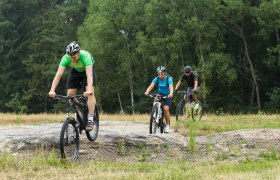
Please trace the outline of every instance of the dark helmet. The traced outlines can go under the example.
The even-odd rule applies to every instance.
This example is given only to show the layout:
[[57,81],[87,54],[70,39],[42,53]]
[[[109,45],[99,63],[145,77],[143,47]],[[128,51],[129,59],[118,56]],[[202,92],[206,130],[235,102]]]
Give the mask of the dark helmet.
[[72,56],[76,54],[80,51],[80,47],[78,43],[75,41],[71,42],[67,47],[66,50],[66,54],[70,56]]
[[167,69],[163,66],[159,66],[157,69],[158,74],[159,73],[167,71],[165,70]]
[[185,66],[187,67],[184,67],[184,72],[187,73],[191,72],[192,70],[193,69],[189,66]]

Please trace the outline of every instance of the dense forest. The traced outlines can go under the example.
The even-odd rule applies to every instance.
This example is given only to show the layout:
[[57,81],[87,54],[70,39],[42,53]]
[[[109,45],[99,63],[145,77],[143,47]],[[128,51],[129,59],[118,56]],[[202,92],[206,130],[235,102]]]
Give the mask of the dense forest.
[[[156,75],[156,68],[161,65],[166,66],[169,75],[173,77],[174,85],[178,81],[183,72],[184,66],[189,65],[197,72],[202,80],[200,96],[206,112],[214,112],[218,110],[231,113],[278,113],[280,108],[280,0],[124,0],[0,0],[0,112],[34,113],[62,111],[65,105],[47,97],[47,95],[60,60],[64,54],[67,45],[74,40],[78,41],[82,48],[91,52],[94,56],[97,75],[97,84],[95,92],[99,107],[103,112],[114,113],[118,112],[133,113],[149,112],[153,100],[144,96],[145,90]],[[61,81],[57,90],[57,94],[66,94],[67,72]],[[174,108],[182,96],[174,95]]]

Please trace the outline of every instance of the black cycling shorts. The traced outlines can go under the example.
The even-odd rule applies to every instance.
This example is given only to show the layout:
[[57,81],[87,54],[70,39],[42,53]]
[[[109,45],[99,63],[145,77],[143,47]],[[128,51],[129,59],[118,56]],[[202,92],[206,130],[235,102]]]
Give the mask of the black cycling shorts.
[[[170,98],[164,98],[166,99],[162,99],[164,105],[168,105],[167,106],[171,107],[172,103],[172,99]],[[160,95],[167,96],[167,95],[160,94]]]
[[[82,88],[81,84],[87,85],[87,80],[86,71],[82,72],[80,72],[73,68],[70,73],[70,75],[68,79],[67,86],[68,89],[77,89]],[[92,68],[93,71],[92,75],[93,73],[93,86],[96,86],[96,73],[94,65]]]

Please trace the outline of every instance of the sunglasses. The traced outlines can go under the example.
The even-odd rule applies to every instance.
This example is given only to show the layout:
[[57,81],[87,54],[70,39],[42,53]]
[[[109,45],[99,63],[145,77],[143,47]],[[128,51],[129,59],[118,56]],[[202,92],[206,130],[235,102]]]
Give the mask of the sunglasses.
[[191,71],[187,72],[184,73],[188,74],[191,73],[189,72]]
[[73,59],[79,56],[79,54],[77,54],[69,57],[72,59]]
[[164,73],[158,73],[158,75],[164,75]]

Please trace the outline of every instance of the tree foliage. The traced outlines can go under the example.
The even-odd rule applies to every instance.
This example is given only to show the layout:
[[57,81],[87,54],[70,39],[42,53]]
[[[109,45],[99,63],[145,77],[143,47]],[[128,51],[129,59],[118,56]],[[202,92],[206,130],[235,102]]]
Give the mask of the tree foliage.
[[[120,0],[116,1],[108,0],[72,0],[68,1],[52,0],[37,1],[27,0],[2,0],[0,8],[0,73],[0,107],[1,111],[32,112],[38,112],[58,110],[60,106],[46,97],[61,57],[63,56],[66,45],[73,40],[78,40],[82,48],[91,52],[96,60],[97,80],[96,95],[100,108],[106,112],[148,112],[152,102],[142,94],[156,75],[155,70],[157,66],[163,65],[167,67],[168,72],[173,78],[175,84],[183,73],[183,67],[190,64],[202,80],[200,97],[203,101],[206,111],[215,111],[218,107],[230,112],[255,112],[259,110],[274,112],[278,110],[280,50],[280,20],[279,1],[273,0],[252,1],[248,0],[187,0],[176,0],[172,1],[160,0]],[[65,93],[66,76],[64,76],[57,91],[61,93]],[[175,95],[173,99],[175,105],[181,97]]]

